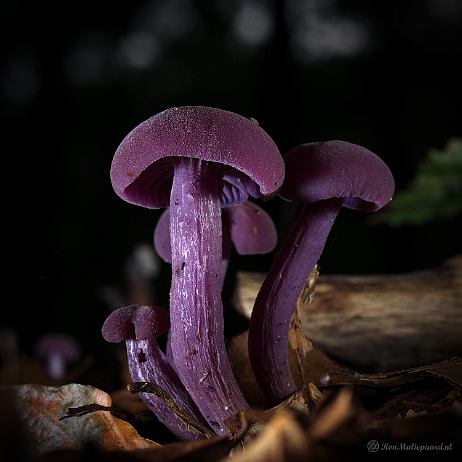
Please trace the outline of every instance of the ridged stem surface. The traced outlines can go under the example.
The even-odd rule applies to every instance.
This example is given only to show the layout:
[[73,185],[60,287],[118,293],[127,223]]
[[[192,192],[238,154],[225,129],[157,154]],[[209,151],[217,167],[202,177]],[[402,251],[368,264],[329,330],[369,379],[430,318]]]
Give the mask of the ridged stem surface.
[[212,429],[219,435],[230,434],[222,421],[248,407],[236,382],[228,360],[224,340],[223,309],[221,297],[222,246],[221,193],[223,187],[219,164],[194,159],[182,158],[176,163],[170,201],[170,223],[172,258],[172,282],[170,296],[171,344],[175,367],[183,383]]
[[304,205],[302,210],[265,279],[255,301],[249,329],[249,356],[253,371],[260,387],[269,401],[279,402],[297,390],[288,362],[288,340],[290,321],[298,298],[305,283],[322,252],[328,235],[344,199],[335,198]]

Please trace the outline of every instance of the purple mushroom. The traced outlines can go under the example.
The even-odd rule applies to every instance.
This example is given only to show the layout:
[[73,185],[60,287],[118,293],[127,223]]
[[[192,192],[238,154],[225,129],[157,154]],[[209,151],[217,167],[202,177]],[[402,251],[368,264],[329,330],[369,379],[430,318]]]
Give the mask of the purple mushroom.
[[320,256],[333,223],[336,218],[341,206],[370,212],[378,210],[390,201],[394,192],[394,181],[390,170],[380,158],[363,147],[342,141],[328,141],[297,146],[285,154],[286,177],[280,195],[283,199],[306,203],[270,270],[257,296],[251,318],[249,333],[249,355],[253,370],[259,384],[268,400],[281,401],[297,389],[288,364],[288,335],[290,320],[298,297],[310,273]]
[[59,381],[65,377],[68,363],[74,363],[80,358],[81,352],[80,346],[76,339],[70,335],[62,333],[48,333],[40,337],[35,345],[34,352],[35,356],[45,362],[48,375],[54,380]]
[[232,243],[239,255],[250,255],[265,254],[271,252],[275,247],[277,243],[277,232],[276,227],[271,217],[263,209],[253,202],[247,201],[237,206],[223,209],[223,240],[222,277],[224,282],[226,270],[230,256]]
[[[129,371],[133,381],[154,383],[159,386],[170,395],[175,403],[186,413],[200,423],[207,425],[172,367],[158,345],[157,337],[167,332],[170,324],[168,312],[156,306],[149,306],[131,305],[117,310],[111,313],[103,324],[102,333],[105,340],[109,342],[116,343],[125,340],[127,350]],[[201,436],[188,430],[184,424],[163,400],[150,393],[140,393],[140,396],[145,403],[170,430],[176,437],[182,440],[190,440],[200,438]]]
[[[222,210],[223,234],[222,277],[222,286],[223,284],[233,244],[236,250],[239,255],[250,255],[265,254],[271,252],[275,247],[277,243],[277,231],[273,221],[266,211],[256,204],[250,201],[247,201],[231,207],[227,207]],[[171,263],[170,224],[170,210],[167,208],[158,221],[154,233],[154,244],[156,251],[161,258],[168,263]]]
[[277,194],[284,177],[284,162],[274,142],[256,123],[237,114],[214,108],[191,106],[171,108],[152,117],[138,126],[126,136],[116,151],[111,168],[111,180],[115,192],[126,201],[149,208],[170,207],[170,223],[172,258],[172,281],[170,295],[171,338],[175,367],[183,383],[211,427],[219,435],[230,433],[224,422],[248,406],[234,378],[227,356],[224,341],[221,290],[222,231],[221,207],[241,203],[249,196],[269,198]]

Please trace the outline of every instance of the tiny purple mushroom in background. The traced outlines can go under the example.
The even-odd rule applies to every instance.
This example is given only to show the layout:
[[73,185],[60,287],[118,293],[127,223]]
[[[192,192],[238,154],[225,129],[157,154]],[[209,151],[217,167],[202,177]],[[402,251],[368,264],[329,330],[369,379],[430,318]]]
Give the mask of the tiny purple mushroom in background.
[[[222,212],[223,230],[222,282],[223,284],[230,256],[232,243],[239,255],[250,255],[265,254],[271,252],[275,247],[277,243],[277,232],[276,227],[272,219],[265,210],[256,204],[250,201],[246,201],[242,203],[234,206],[223,208]],[[157,222],[154,233],[154,245],[157,253],[166,263],[171,263],[171,256],[170,233],[169,229],[170,221],[170,210],[167,208]]]
[[48,333],[41,336],[38,340],[35,346],[34,351],[35,356],[45,362],[47,373],[53,380],[58,381],[62,380],[66,374],[66,368],[69,363],[74,363],[79,360],[81,353],[80,345],[75,338],[70,335],[62,333]]
[[256,123],[237,114],[218,109],[200,106],[170,108],[143,122],[128,134],[117,149],[111,167],[111,180],[115,192],[125,201],[149,208],[170,207],[170,223],[172,258],[172,282],[170,294],[171,344],[176,369],[183,383],[212,429],[219,435],[231,435],[224,421],[248,407],[233,375],[227,356],[224,341],[223,309],[221,297],[222,224],[221,207],[238,204],[246,200],[248,196],[270,198],[276,195],[284,180],[284,163],[275,142]]
[[380,158],[363,147],[342,141],[303,144],[292,149],[284,155],[286,173],[285,180],[279,195],[284,199],[306,203],[263,283],[255,302],[249,329],[249,355],[253,371],[260,387],[269,401],[281,401],[297,389],[288,364],[288,338],[290,319],[303,286],[320,256],[331,228],[342,206],[372,212],[378,210],[390,201],[394,192],[394,181],[390,170]]
[[[175,403],[185,412],[199,422],[206,425],[203,418],[172,367],[161,350],[156,339],[159,336],[167,332],[170,324],[168,312],[158,307],[150,306],[131,305],[112,312],[103,324],[102,333],[105,340],[109,342],[118,343],[125,339],[127,351],[129,371],[133,381],[154,383],[159,386],[170,395]],[[187,440],[202,438],[202,436],[188,431],[185,425],[167,405],[163,400],[150,393],[140,393],[140,396],[145,403],[178,439]]]

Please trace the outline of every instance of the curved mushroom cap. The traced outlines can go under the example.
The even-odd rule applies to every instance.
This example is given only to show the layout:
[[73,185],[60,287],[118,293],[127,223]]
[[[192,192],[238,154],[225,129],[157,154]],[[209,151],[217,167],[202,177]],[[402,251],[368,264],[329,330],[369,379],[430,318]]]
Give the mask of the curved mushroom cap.
[[248,255],[265,254],[271,252],[275,247],[277,243],[277,232],[276,227],[271,217],[263,209],[253,202],[247,201],[237,206],[224,209],[223,218],[228,224],[231,239],[239,255]]
[[113,311],[107,318],[104,323],[102,329],[103,338],[108,342],[117,343],[123,340],[128,339],[146,340],[155,338],[167,332],[170,326],[169,315],[167,311],[161,308],[154,306],[131,305]]
[[116,151],[112,163],[110,176],[114,190],[125,201],[149,208],[159,208],[168,206],[174,165],[177,157],[189,157],[224,164],[224,187],[222,198],[222,205],[230,205],[245,201],[249,194],[255,197],[269,198],[276,195],[283,182],[284,174],[284,163],[277,147],[269,135],[254,122],[240,115],[219,109],[200,106],[187,106],[170,108],[150,118],[133,129],[123,140]]
[[291,201],[310,203],[331,198],[345,198],[343,206],[353,209],[358,209],[370,212],[376,211],[388,203],[392,198],[395,186],[393,176],[387,165],[375,154],[363,147],[343,141],[328,141],[324,142],[303,144],[288,151],[284,156],[286,167],[286,178],[280,193],[281,198]]

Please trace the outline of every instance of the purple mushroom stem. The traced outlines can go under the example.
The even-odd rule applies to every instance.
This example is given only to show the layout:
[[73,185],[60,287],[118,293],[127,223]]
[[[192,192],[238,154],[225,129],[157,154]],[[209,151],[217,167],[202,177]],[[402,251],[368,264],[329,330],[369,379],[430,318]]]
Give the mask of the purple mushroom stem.
[[280,401],[297,390],[289,365],[287,348],[290,322],[294,307],[307,278],[322,252],[331,227],[336,218],[344,199],[331,199],[304,206],[292,229],[280,250],[259,292],[254,305],[249,333],[249,353],[253,371],[264,394],[271,401]]
[[176,168],[171,192],[170,223],[172,254],[172,282],[170,296],[170,311],[172,319],[179,320],[171,326],[171,342],[175,366],[181,375],[182,381],[197,403],[205,401],[208,405],[200,407],[203,415],[215,431],[224,432],[226,428],[223,423],[225,419],[248,407],[234,378],[224,346],[223,329],[223,309],[221,297],[221,258],[222,254],[221,225],[220,176],[217,171],[218,165],[204,165],[204,161],[196,159],[185,159],[180,162],[183,168]]
[[172,283],[170,293],[171,349],[176,370],[182,382],[212,429],[219,435],[232,436],[224,421],[248,407],[233,375],[225,350],[221,293],[222,226],[221,207],[241,203],[249,196],[269,198],[277,194],[284,177],[284,164],[277,148],[271,138],[251,120],[230,112],[212,108],[192,106],[168,109],[140,124],[124,139],[115,154],[111,169],[111,178],[114,189],[124,200],[150,208],[170,207],[170,234],[172,254]]
[[288,362],[288,338],[290,321],[298,298],[305,283],[322,252],[328,235],[341,207],[371,211],[378,210],[391,200],[394,190],[394,181],[391,172],[381,159],[363,147],[340,141],[305,144],[292,149],[284,157],[286,165],[286,178],[279,195],[284,199],[305,202],[301,212],[264,281],[255,302],[249,329],[249,358],[259,386],[270,401],[281,401],[297,390]]
[[[274,222],[268,213],[258,205],[249,200],[239,204],[222,209],[222,237],[221,286],[223,286],[233,246],[239,255],[253,255],[270,253],[275,247],[277,242],[277,231]],[[157,222],[154,234],[154,245],[157,253],[166,263],[171,263],[170,222],[170,209],[166,209]]]
[[[176,373],[161,350],[156,339],[168,330],[169,324],[168,313],[163,309],[153,306],[132,305],[116,310],[110,314],[103,325],[102,332],[104,339],[110,342],[118,342],[125,340],[127,350],[129,371],[133,382],[145,382],[154,383],[159,386],[170,395],[174,402],[187,414],[203,425],[207,425],[201,414],[184,387]],[[140,397],[144,402],[156,415],[161,422],[178,438],[182,440],[190,440],[204,438],[199,434],[190,432],[185,425],[163,400],[150,393],[140,393]]]

